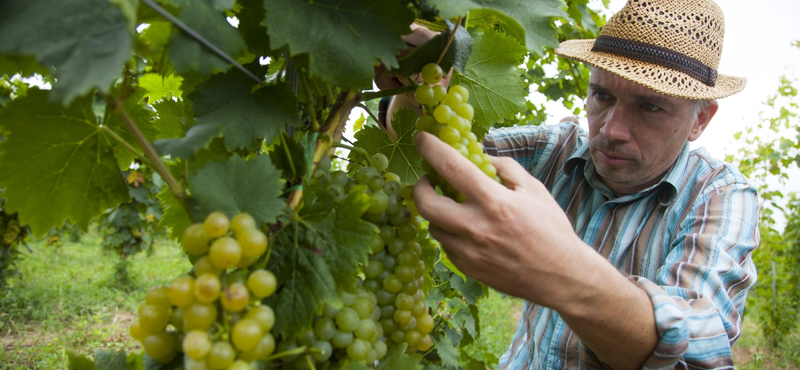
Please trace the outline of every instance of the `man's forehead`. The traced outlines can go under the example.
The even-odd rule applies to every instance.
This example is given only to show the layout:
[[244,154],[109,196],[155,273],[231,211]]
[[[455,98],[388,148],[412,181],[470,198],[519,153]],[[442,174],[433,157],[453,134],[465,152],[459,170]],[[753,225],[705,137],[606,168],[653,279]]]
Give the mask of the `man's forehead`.
[[603,90],[614,94],[615,95],[624,94],[636,97],[646,98],[652,102],[656,101],[664,103],[680,104],[685,103],[690,103],[690,100],[674,97],[657,92],[647,87],[619,76],[615,74],[596,67],[592,67],[590,75],[590,87],[594,90]]

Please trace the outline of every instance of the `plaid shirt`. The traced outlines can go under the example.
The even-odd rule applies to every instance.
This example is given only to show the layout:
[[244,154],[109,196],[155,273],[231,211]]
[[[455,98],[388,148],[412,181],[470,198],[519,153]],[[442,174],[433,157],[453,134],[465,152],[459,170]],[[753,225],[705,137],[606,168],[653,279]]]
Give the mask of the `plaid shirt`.
[[[545,185],[564,210],[578,235],[648,294],[653,303],[659,343],[644,367],[648,369],[687,368],[734,368],[731,347],[740,334],[742,317],[747,291],[756,281],[757,273],[750,254],[759,242],[757,192],[739,171],[730,165],[709,157],[705,149],[690,151],[688,142],[674,164],[658,183],[640,192],[616,198],[598,177],[588,147],[588,133],[572,122],[557,125],[536,127],[529,126],[492,130],[484,141],[487,154],[512,157]],[[501,358],[498,370],[539,369],[609,369],[572,331],[555,311],[526,301],[516,334],[508,350]]]

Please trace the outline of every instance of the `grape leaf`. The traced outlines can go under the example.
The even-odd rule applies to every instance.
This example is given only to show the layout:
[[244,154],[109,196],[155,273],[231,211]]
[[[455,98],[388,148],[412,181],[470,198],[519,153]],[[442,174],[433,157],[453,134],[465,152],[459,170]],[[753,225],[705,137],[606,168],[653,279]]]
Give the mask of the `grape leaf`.
[[391,344],[388,340],[386,344],[390,344],[388,350],[387,355],[381,360],[380,365],[376,370],[416,370],[421,369],[422,356],[419,352],[412,355],[408,355],[405,353],[408,345],[404,342],[399,344]]
[[7,212],[19,212],[21,224],[29,224],[34,235],[42,236],[52,227],[60,226],[66,219],[86,230],[90,220],[105,210],[130,200],[128,188],[113,155],[113,147],[119,145],[108,136],[108,128],[99,126],[93,113],[91,96],[77,98],[67,108],[48,102],[48,92],[32,88],[26,97],[12,100],[5,109],[0,109],[0,124],[5,132],[9,133],[0,145],[0,187],[4,188]]
[[95,350],[95,365],[94,370],[122,370],[127,369],[127,357],[124,350],[119,351],[118,353],[111,350]]
[[140,33],[138,35],[139,39],[145,43],[150,48],[150,52],[162,51],[167,45],[170,39],[172,32],[172,23],[164,20],[155,20],[149,22],[149,26]]
[[38,64],[33,56],[28,55],[12,56],[0,54],[0,76],[6,75],[10,77],[18,73],[23,77],[30,77],[36,74],[46,76],[50,71]]
[[546,0],[538,1],[516,0],[501,1],[485,0],[430,0],[429,3],[440,10],[440,16],[444,18],[452,18],[466,15],[470,10],[484,8],[494,11],[499,18],[515,27],[520,26],[525,30],[525,48],[539,54],[543,54],[545,46],[556,47],[560,44],[555,36],[556,31],[553,25],[553,17],[567,17],[566,12],[560,8],[565,6],[564,0]]
[[180,97],[182,94],[180,87],[182,81],[182,77],[172,74],[168,76],[162,76],[156,73],[145,73],[138,80],[139,86],[147,90],[143,97],[148,98],[151,105],[156,102],[164,98],[176,97]]
[[445,334],[445,336],[438,338],[434,338],[434,345],[435,349],[442,361],[442,365],[454,368],[458,368],[458,354],[453,344],[449,338]]
[[144,370],[177,370],[183,368],[183,360],[182,356],[176,356],[169,362],[165,364],[155,360],[145,353],[143,353],[142,360]]
[[477,304],[478,300],[484,295],[484,288],[482,284],[472,278],[466,277],[466,280],[458,279],[450,279],[451,286],[460,292],[463,296],[465,300],[468,304]]
[[293,223],[279,230],[272,245],[272,254],[269,260],[268,269],[276,275],[277,280],[284,283],[278,292],[266,301],[275,312],[276,316],[275,325],[272,330],[273,334],[278,334],[285,338],[292,338],[311,325],[313,317],[322,303],[338,297],[334,278],[322,257],[314,251],[297,243],[302,231]]
[[227,160],[219,163],[215,162],[209,162],[193,176],[189,178],[191,196],[187,199],[193,220],[203,220],[210,213],[215,211],[224,212],[229,218],[239,213],[248,213],[256,220],[257,226],[266,223],[273,223],[285,205],[283,200],[279,198],[281,192],[282,184],[280,173],[271,163],[268,155],[261,155],[247,162],[239,156],[234,155]]
[[69,370],[94,370],[95,365],[93,361],[89,357],[74,352],[70,350],[67,350],[67,354],[69,366]]
[[[423,44],[415,49],[407,55],[399,59],[399,68],[395,71],[407,76],[415,73],[419,73],[425,64],[436,62],[449,39],[455,25],[451,22],[445,19],[448,29]],[[446,72],[452,67],[457,71],[463,73],[469,56],[472,50],[472,38],[468,32],[463,27],[459,27],[443,58],[439,64],[442,69]]]
[[[229,56],[236,57],[244,50],[244,43],[236,29],[229,24],[223,14],[216,10],[208,0],[182,0],[173,2],[183,5],[179,19]],[[205,76],[209,76],[214,69],[225,71],[231,66],[226,61],[201,44],[195,39],[181,31],[177,31],[173,36],[168,46],[170,51],[169,58],[178,74],[188,70],[194,70]]]
[[255,147],[258,139],[265,138],[267,142],[271,142],[288,126],[296,126],[299,122],[297,112],[297,102],[288,84],[279,84],[252,90],[258,84],[239,71],[233,70],[225,74],[217,74],[206,82],[198,86],[196,91],[188,97],[193,103],[196,122],[223,126],[222,131],[227,149],[233,151],[240,148],[251,149]]
[[190,127],[193,122],[193,114],[191,110],[188,106],[185,101],[177,101],[169,99],[155,103],[153,106],[157,113],[158,117],[153,121],[153,125],[160,133],[156,135],[156,139],[163,139],[180,137],[184,136],[186,131],[185,127]]
[[[413,136],[416,129],[415,124],[418,116],[412,111],[402,108],[395,113],[392,124],[397,136],[396,142],[377,127],[370,125],[355,133],[356,142],[353,146],[365,149],[369,154],[382,153],[389,159],[388,171],[396,173],[403,183],[415,183],[424,172],[421,168],[422,158],[416,149]],[[355,158],[358,154],[351,151],[350,158]]]
[[166,227],[170,229],[170,235],[172,239],[179,240],[186,228],[188,228],[192,223],[185,211],[178,201],[171,193],[169,188],[165,187],[157,196],[164,208],[164,213],[159,223],[159,227]]
[[131,55],[132,35],[128,28],[128,21],[119,8],[107,0],[80,0],[72,1],[50,0],[29,0],[25,1],[4,1],[0,3],[0,52],[12,54],[32,54],[40,64],[53,69],[53,75],[58,81],[54,86],[50,98],[66,106],[75,98],[88,92],[95,87],[104,92],[108,91],[111,84],[119,75],[122,67]]
[[207,147],[213,138],[219,136],[222,128],[216,124],[200,124],[192,126],[186,133],[185,137],[170,139],[162,139],[154,141],[152,145],[159,155],[169,154],[172,158],[177,158],[193,160],[197,151],[202,148]]
[[[305,175],[310,167],[310,163],[307,160],[307,151],[302,144],[298,141],[297,136],[291,136],[285,132],[281,132],[281,139],[269,153],[272,163],[283,172],[283,177],[293,183],[299,182]],[[310,150],[313,162],[313,146]],[[313,134],[306,137],[307,138],[311,136],[317,137]]]
[[[153,140],[158,135],[158,131],[154,128],[152,119],[154,115],[152,109],[148,107],[144,104],[143,98],[147,91],[139,90],[134,93],[125,97],[124,106],[126,112],[148,141]],[[136,140],[121,120],[118,115],[112,114],[109,118],[107,125],[118,135],[127,142],[136,145]],[[121,145],[114,145],[114,154],[117,159],[118,165],[121,169],[127,169],[136,156],[136,155]]]
[[410,26],[416,15],[406,6],[406,2],[398,0],[386,0],[377,2],[370,0],[323,0],[311,2],[303,2],[292,0],[264,0],[264,7],[268,10],[263,24],[269,29],[271,44],[275,50],[288,44],[291,56],[307,52],[311,59],[310,72],[338,86],[362,89],[372,88],[373,68],[378,58],[390,69],[398,66],[396,56],[398,50],[407,47],[399,36],[410,33]]
[[469,59],[464,74],[454,74],[451,80],[451,85],[463,85],[469,92],[469,102],[474,108],[474,124],[481,127],[491,127],[492,124],[514,116],[525,109],[525,90],[520,78],[521,71],[517,69],[525,54],[525,49],[511,37],[492,30],[473,32],[474,45],[472,54]]
[[239,24],[238,29],[250,52],[258,56],[264,56],[270,54],[271,49],[267,30],[264,26],[260,24],[264,19],[266,15],[263,5],[263,0],[239,0],[243,10],[238,14]]

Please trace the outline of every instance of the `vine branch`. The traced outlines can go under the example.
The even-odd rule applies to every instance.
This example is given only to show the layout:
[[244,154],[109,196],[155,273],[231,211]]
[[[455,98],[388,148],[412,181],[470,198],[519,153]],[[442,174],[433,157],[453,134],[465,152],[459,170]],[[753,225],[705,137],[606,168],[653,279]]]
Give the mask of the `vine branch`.
[[457,20],[456,24],[445,46],[436,62],[438,64],[440,64],[445,54],[452,42],[460,25],[462,20],[462,16],[459,16]]

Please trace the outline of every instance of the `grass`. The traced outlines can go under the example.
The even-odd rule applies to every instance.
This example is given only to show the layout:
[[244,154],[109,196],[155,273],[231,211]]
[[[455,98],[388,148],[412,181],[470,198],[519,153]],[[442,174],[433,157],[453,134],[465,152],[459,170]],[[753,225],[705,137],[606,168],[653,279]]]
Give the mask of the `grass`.
[[[159,240],[152,255],[141,253],[131,258],[132,285],[125,289],[113,286],[112,279],[117,256],[102,250],[96,235],[88,234],[80,243],[67,244],[57,249],[37,242],[30,246],[32,253],[27,253],[17,265],[24,278],[13,280],[6,290],[0,293],[0,370],[23,369],[67,369],[66,351],[70,350],[91,356],[96,349],[124,349],[128,352],[141,350],[141,346],[128,336],[128,326],[135,317],[135,312],[149,287],[162,284],[188,270],[190,266],[177,244]],[[510,343],[516,329],[522,309],[522,301],[490,290],[489,296],[479,305],[481,338],[467,348],[468,353],[487,362],[493,368]],[[742,369],[781,369],[800,370],[800,330],[793,331],[780,351],[769,351],[751,314],[745,318],[742,335],[734,348],[736,367]]]
[[189,269],[190,265],[176,244],[162,241],[154,246],[155,253],[148,257],[145,253],[140,253],[131,258],[130,270],[133,277],[133,285],[121,290],[113,284],[114,266],[119,257],[102,249],[96,236],[89,234],[79,243],[66,244],[59,248],[47,247],[42,242],[29,245],[33,253],[26,253],[18,265],[23,278],[13,280],[5,291],[0,294],[0,369],[66,369],[66,350],[92,355],[95,349],[124,349],[141,348],[128,335],[128,324],[133,320],[136,309],[150,287],[166,283],[173,277]]

